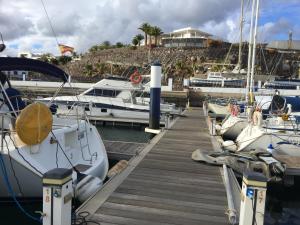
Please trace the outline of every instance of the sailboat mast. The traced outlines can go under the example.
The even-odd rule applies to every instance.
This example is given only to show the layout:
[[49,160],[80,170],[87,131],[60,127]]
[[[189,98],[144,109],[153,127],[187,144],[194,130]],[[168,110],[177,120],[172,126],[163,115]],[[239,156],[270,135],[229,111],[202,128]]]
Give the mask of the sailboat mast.
[[256,49],[257,33],[258,20],[259,12],[259,6],[260,0],[255,0],[257,1],[256,6],[255,24],[254,27],[254,35],[252,55],[252,63],[251,70],[250,87],[250,92],[253,93],[254,89],[254,79],[255,65]]
[[248,103],[249,97],[249,92],[250,80],[251,62],[252,53],[253,37],[253,24],[255,4],[256,0],[253,0],[252,3],[252,10],[251,17],[250,30],[248,52],[248,57],[247,72],[247,76],[246,91],[245,95],[246,103]]
[[244,0],[241,0],[241,7],[240,22],[240,39],[239,46],[238,61],[238,73],[240,73],[241,67],[241,63],[242,53],[241,55],[242,48],[243,34],[242,36],[243,28],[243,21],[244,5]]

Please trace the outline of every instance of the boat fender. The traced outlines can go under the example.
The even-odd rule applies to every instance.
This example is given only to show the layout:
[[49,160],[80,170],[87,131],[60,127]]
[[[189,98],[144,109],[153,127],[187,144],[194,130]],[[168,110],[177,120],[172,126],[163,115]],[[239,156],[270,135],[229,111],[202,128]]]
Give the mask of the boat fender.
[[287,113],[285,114],[290,115],[292,112],[292,105],[291,104],[287,104]]
[[230,110],[232,116],[238,116],[239,112],[239,107],[237,105],[233,105],[231,108],[231,112]]
[[222,147],[227,150],[232,151],[236,151],[237,147],[235,143],[231,140],[226,140],[228,141],[224,141],[222,144]]
[[109,178],[113,177],[118,174],[122,172],[128,165],[128,161],[124,160],[121,160],[108,171],[107,175]]
[[258,111],[255,111],[253,114],[252,119],[253,125],[260,127],[262,126],[263,116],[262,118],[262,113]]
[[76,195],[75,195],[80,202],[84,202],[85,201],[93,194],[100,189],[103,185],[103,184],[102,180],[98,177],[92,176],[93,175],[88,175],[85,177],[77,183],[75,191]]
[[216,130],[219,131],[223,128],[218,124],[216,124],[215,127]]

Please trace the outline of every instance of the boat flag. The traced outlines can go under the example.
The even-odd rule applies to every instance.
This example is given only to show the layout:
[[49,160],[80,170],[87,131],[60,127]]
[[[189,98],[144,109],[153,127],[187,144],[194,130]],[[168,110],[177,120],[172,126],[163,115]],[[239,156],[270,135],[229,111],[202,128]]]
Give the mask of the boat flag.
[[74,52],[74,48],[66,45],[60,44],[59,43],[59,48],[62,55],[67,52],[73,53]]

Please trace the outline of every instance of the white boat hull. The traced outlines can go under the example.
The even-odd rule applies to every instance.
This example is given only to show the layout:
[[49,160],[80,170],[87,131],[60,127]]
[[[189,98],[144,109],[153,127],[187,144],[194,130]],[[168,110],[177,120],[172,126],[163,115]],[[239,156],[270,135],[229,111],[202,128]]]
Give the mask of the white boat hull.
[[234,116],[229,116],[226,120],[222,125],[221,128],[220,133],[223,137],[224,140],[236,140],[236,139],[238,136],[248,124],[246,118],[242,118]]
[[256,126],[248,125],[238,137],[236,142],[237,144],[237,151],[263,150],[266,150],[271,143],[274,148],[275,152],[282,153],[292,156],[300,156],[300,137],[298,134],[294,134],[287,132],[285,133],[277,131],[273,131],[262,128]]
[[[97,177],[103,181],[106,177],[108,170],[108,160],[104,145],[100,136],[96,128],[84,121],[80,122],[79,128],[75,120],[68,124],[67,120],[59,119],[61,126],[65,126],[65,128],[53,128],[53,133],[59,143],[51,141],[54,136],[50,133],[46,139],[41,144],[30,146],[26,145],[20,146],[16,149],[15,145],[18,145],[18,139],[13,136],[11,140],[7,135],[5,138],[8,145],[4,144],[4,152],[2,155],[7,173],[7,177],[16,197],[29,198],[38,198],[42,197],[42,177],[45,172],[55,168],[70,168],[75,167],[83,174]],[[1,169],[0,172],[0,198],[11,198],[11,193],[7,190],[8,183],[3,179],[4,175]],[[76,172],[73,172],[73,179],[76,180],[77,176]],[[60,147],[60,146],[64,149],[64,154]]]

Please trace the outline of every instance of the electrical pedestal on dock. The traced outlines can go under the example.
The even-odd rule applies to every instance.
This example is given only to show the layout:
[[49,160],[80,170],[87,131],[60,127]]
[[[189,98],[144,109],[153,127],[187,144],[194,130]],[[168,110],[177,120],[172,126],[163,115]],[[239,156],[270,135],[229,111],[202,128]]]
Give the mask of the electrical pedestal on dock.
[[241,199],[240,216],[239,225],[264,225],[265,200],[266,200],[267,181],[266,177],[259,173],[253,172],[246,172],[243,177],[242,190]]
[[72,183],[72,170],[70,169],[58,168],[51,170],[44,174],[43,179],[43,225],[71,225],[71,219],[72,197],[73,190]]

